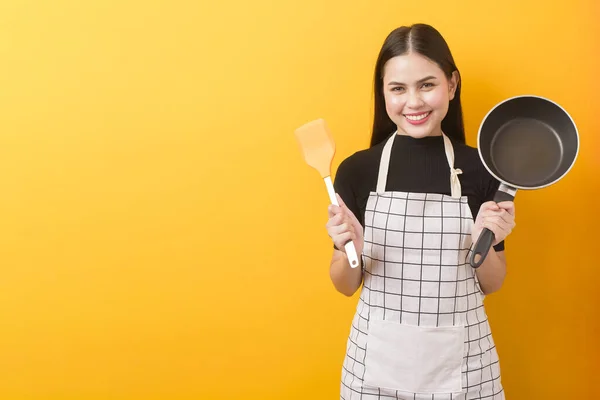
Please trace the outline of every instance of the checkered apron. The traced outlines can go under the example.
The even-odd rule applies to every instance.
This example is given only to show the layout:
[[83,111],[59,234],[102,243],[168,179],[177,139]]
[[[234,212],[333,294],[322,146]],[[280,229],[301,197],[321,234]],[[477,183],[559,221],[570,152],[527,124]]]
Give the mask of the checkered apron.
[[475,273],[468,263],[473,219],[466,197],[462,196],[458,175],[462,172],[454,168],[454,155],[451,141],[443,134],[445,150],[451,173],[451,195],[385,191],[394,132],[387,141],[382,154],[376,192],[370,193],[365,214],[363,264],[364,282],[351,327],[342,369],[341,400],[407,399],[422,400],[504,399],[498,357],[483,303],[483,296]]

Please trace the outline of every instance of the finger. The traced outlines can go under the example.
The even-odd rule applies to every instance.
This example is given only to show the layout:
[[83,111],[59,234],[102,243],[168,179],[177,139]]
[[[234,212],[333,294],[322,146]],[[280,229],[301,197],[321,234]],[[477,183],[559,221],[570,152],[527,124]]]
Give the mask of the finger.
[[489,211],[483,214],[482,218],[486,220],[493,220],[499,223],[504,223],[508,225],[512,224],[514,220],[514,217],[506,211],[505,210],[502,210],[498,211]]
[[350,223],[344,222],[342,224],[336,225],[330,227],[329,230],[332,234],[332,236],[341,234],[352,231]]
[[343,207],[347,208],[345,203],[341,197],[337,192],[336,194],[335,194],[339,205]]
[[[514,227],[514,222],[508,222],[503,219],[504,218],[500,216],[496,216],[494,217],[486,218],[484,221],[484,225],[492,225],[497,226],[499,230],[503,232],[506,236],[507,235],[511,232]],[[507,214],[506,212],[505,216],[509,216],[508,212]]]
[[513,216],[515,215],[515,205],[513,201],[506,201],[498,203],[498,206],[502,209],[506,211]]
[[342,224],[344,220],[343,215],[341,214],[337,214],[330,218],[326,224],[326,228],[328,229],[334,227],[336,227]]
[[514,215],[512,214],[508,211],[504,209],[500,209],[502,210],[494,216],[499,218],[499,222],[500,224],[500,219],[505,225],[509,226],[513,226],[514,224]]
[[356,224],[360,224],[360,223],[352,211],[348,208],[343,200],[340,195],[336,193],[336,198],[337,198],[341,208],[345,211],[344,212],[348,214],[348,215],[352,220],[352,221],[358,223]]
[[499,208],[497,204],[493,201],[487,201],[482,204],[480,208],[482,210],[480,211],[495,210],[499,210]]
[[479,213],[483,216],[487,216],[485,217],[500,215],[500,212],[501,214],[502,210],[497,210],[487,209],[482,211]]
[[335,215],[343,215],[345,212],[343,208],[339,206],[333,205],[335,204],[330,204],[327,208],[327,212],[330,218],[334,216]]
[[333,209],[333,206],[331,205],[329,206],[328,207],[328,215],[329,219],[333,218],[336,215]]
[[334,214],[336,214],[344,212],[344,209],[340,206],[332,204],[331,203],[328,207],[328,210]]
[[489,210],[482,213],[480,218],[477,218],[481,220],[481,221],[490,219],[495,218],[501,218],[504,212],[506,215],[506,212],[504,211],[493,211]]
[[351,213],[351,212],[339,194],[336,193],[336,197],[338,200],[339,206],[345,211],[343,212]]
[[490,220],[486,220],[483,225],[483,227],[488,229],[492,231],[493,232],[496,239],[496,241],[501,241],[507,236],[507,232],[503,229],[503,227],[494,221]]
[[503,227],[507,227],[511,225],[510,221],[506,221],[505,218],[509,218],[509,214],[505,213],[504,215],[498,215],[487,217],[485,218],[485,222],[492,222],[498,225]]
[[330,219],[330,220],[333,224],[337,225],[341,224],[344,220],[344,214],[342,213],[335,213]]
[[514,225],[514,216],[507,211],[504,211],[500,216],[507,227],[513,227]]
[[337,235],[332,238],[337,248],[343,251],[345,244],[349,242],[352,238],[351,232],[346,232],[341,234]]

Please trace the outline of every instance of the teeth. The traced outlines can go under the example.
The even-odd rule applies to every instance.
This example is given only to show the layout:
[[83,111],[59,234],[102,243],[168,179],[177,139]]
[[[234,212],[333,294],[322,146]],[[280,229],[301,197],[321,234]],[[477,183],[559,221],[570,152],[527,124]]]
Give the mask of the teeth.
[[427,117],[430,113],[428,112],[423,114],[417,115],[406,115],[405,117],[410,120],[413,121],[418,121],[423,119]]

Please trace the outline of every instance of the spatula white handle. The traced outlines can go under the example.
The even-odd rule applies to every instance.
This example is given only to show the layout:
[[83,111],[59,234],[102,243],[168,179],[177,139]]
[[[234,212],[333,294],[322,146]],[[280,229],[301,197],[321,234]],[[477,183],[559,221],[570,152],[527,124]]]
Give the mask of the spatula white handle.
[[[345,251],[347,255],[351,268],[355,268],[359,266],[357,254],[352,239],[345,244]],[[331,203],[337,206],[339,206],[335,193],[331,178],[329,176],[324,179],[328,192]]]

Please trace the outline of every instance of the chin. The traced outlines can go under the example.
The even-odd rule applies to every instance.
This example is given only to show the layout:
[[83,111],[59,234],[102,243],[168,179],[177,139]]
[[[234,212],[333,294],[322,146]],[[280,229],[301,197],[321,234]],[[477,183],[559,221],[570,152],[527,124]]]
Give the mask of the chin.
[[433,131],[430,127],[426,126],[414,126],[404,124],[400,126],[399,133],[418,139],[418,138],[422,138],[435,135]]

